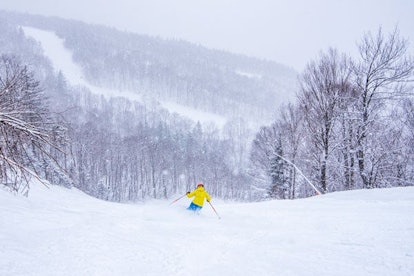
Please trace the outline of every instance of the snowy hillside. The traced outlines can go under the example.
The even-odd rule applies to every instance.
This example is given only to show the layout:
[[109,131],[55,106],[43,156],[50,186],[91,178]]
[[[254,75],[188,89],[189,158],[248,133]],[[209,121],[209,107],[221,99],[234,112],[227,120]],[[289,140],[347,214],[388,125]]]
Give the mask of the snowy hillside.
[[[29,27],[23,27],[24,33],[39,42],[44,51],[45,56],[49,58],[53,65],[55,71],[64,73],[63,74],[71,85],[79,85],[88,89],[93,93],[107,97],[109,99],[113,97],[124,97],[128,100],[142,102],[143,100],[140,94],[133,93],[132,91],[125,91],[95,86],[88,82],[82,72],[80,66],[73,61],[72,52],[64,46],[64,40],[57,36],[52,32]],[[222,128],[226,121],[224,117],[214,114],[205,112],[170,102],[160,102],[161,106],[166,109],[171,113],[176,113],[184,117],[203,123],[213,123]]]
[[[91,25],[82,22],[24,14],[8,13],[0,10],[0,20],[15,27],[24,26],[24,34],[39,42],[44,50],[44,54],[53,64],[55,70],[61,70],[64,77],[87,88],[91,91],[112,96],[122,96],[135,99],[149,99],[160,103],[163,108],[197,121],[204,122],[206,117],[210,117],[209,122],[213,121],[220,127],[228,120],[240,117],[244,118],[256,127],[273,120],[276,111],[280,105],[293,100],[298,87],[297,74],[293,69],[277,63],[210,49],[183,41],[168,40],[124,32],[103,26]],[[15,49],[19,47],[15,45],[10,49],[16,54]],[[70,55],[61,51],[63,43],[65,52],[70,52]]]
[[190,200],[184,198],[172,205],[168,205],[173,199],[150,202],[144,205],[136,205],[109,203],[92,198],[75,189],[69,190],[54,186],[48,189],[40,185],[33,185],[30,197],[26,199],[0,190],[0,275],[256,275],[413,275],[414,271],[414,191],[414,187],[345,192],[319,196],[303,200],[254,203],[247,204],[211,201],[222,218],[218,220],[210,206],[206,205],[199,216],[184,210]]

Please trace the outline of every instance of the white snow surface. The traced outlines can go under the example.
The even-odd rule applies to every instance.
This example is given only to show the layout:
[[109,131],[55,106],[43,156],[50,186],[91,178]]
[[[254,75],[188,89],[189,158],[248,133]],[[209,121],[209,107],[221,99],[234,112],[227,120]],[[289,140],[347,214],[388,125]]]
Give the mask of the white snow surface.
[[220,201],[213,198],[212,203],[221,218],[217,217],[210,206],[206,203],[199,216],[185,209],[190,200],[185,197],[170,206],[174,198],[135,204],[112,203],[93,198],[76,189],[70,189],[54,186],[48,189],[39,184],[33,184],[28,198],[12,194],[0,189],[0,275],[208,275],[385,275],[414,275],[414,187],[355,191],[335,193],[294,201],[269,201],[258,203],[241,203]]
[[[143,103],[142,95],[132,91],[121,91],[93,85],[87,81],[83,74],[81,67],[73,61],[72,52],[64,46],[64,40],[58,37],[55,33],[27,26],[21,26],[25,34],[39,42],[44,52],[44,55],[49,58],[56,72],[60,70],[70,84],[75,86],[79,85],[87,88],[93,93],[104,96],[108,98],[115,97],[124,97],[130,100]],[[208,124],[212,123],[221,128],[226,124],[227,120],[222,116],[213,113],[205,112],[189,107],[175,103],[170,102],[158,101],[160,105],[171,113],[175,113],[181,116],[185,117],[194,121]]]

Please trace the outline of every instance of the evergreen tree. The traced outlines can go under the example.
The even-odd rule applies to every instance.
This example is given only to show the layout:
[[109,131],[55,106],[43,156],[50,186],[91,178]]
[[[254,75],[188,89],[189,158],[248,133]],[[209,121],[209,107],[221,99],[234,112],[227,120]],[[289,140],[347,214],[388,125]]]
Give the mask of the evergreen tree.
[[271,198],[281,198],[283,199],[288,197],[289,186],[286,180],[287,180],[286,172],[288,164],[282,159],[283,155],[282,142],[279,134],[275,143],[272,154],[270,158],[270,169],[269,173],[271,178],[271,185],[269,190],[269,194]]

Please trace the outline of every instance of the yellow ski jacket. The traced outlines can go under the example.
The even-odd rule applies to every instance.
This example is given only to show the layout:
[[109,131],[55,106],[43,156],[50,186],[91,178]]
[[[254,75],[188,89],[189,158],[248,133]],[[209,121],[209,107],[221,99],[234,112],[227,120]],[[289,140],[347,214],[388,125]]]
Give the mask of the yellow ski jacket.
[[204,203],[204,199],[208,199],[206,200],[209,201],[211,200],[211,196],[205,191],[204,187],[200,186],[190,193],[186,194],[188,198],[195,197],[193,201],[192,202],[197,205],[202,207]]

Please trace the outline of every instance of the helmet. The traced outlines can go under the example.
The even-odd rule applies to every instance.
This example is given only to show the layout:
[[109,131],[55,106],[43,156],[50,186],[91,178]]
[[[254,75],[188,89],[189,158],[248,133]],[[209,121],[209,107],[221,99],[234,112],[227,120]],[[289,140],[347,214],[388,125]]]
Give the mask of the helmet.
[[204,187],[204,184],[200,182],[198,184],[197,182],[197,187],[202,186],[200,187]]

